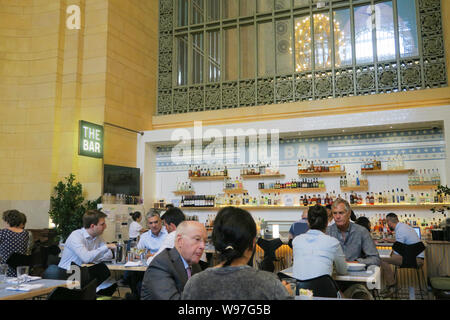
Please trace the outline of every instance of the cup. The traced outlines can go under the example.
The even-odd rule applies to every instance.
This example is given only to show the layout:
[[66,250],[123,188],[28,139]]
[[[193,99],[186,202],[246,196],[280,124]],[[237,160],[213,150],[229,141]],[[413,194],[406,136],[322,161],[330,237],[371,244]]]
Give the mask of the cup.
[[0,284],[5,283],[6,281],[7,276],[8,266],[7,264],[0,264]]
[[129,262],[134,260],[134,253],[132,252],[128,252],[127,257],[127,261],[129,261]]
[[17,284],[16,289],[22,283],[27,282],[28,275],[29,271],[29,267],[27,266],[18,266],[16,270],[17,272]]

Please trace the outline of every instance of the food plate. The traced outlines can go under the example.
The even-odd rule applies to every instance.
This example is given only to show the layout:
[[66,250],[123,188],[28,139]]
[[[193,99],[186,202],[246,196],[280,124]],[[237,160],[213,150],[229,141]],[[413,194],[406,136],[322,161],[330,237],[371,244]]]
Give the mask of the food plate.
[[351,263],[347,262],[348,270],[349,271],[360,271],[365,270],[366,265],[361,263]]

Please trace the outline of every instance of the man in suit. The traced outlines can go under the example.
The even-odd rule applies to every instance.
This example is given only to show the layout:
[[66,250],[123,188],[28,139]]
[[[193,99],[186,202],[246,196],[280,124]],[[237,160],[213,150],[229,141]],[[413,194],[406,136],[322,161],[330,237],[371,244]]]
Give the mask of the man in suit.
[[141,300],[180,300],[185,284],[193,274],[202,271],[198,263],[204,251],[207,235],[204,225],[196,221],[184,221],[178,225],[176,231],[175,248],[167,248],[157,255],[150,264],[145,273],[142,285],[141,296]]

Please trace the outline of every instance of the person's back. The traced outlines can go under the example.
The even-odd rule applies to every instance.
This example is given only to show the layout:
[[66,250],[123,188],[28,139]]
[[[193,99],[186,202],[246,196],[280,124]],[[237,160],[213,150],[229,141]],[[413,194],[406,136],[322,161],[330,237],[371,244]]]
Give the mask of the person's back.
[[300,280],[304,280],[314,278],[326,274],[332,275],[333,269],[333,262],[337,263],[336,264],[338,274],[345,274],[346,272],[345,256],[338,240],[325,234],[318,230],[309,230],[308,232],[295,238],[293,242],[293,276]]
[[347,270],[344,253],[338,240],[325,234],[325,232],[328,222],[328,217],[325,208],[319,205],[317,205],[308,209],[308,223],[311,229],[308,232],[297,237],[293,241],[293,276],[300,280],[305,280],[310,279],[327,274],[331,275],[333,271],[333,263],[335,263],[338,274],[345,274]]
[[255,269],[249,266],[229,266],[218,268],[209,268],[193,276],[187,283],[183,292],[182,299],[189,300],[282,300],[290,298],[288,293],[274,274],[269,272]]

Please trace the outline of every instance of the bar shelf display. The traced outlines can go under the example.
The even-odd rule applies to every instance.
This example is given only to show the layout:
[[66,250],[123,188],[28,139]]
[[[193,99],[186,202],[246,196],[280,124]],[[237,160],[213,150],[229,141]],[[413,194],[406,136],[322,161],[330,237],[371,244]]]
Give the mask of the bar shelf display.
[[344,186],[340,187],[341,191],[344,192],[350,192],[355,191],[353,192],[360,191],[368,191],[368,185],[361,185],[359,186]]
[[258,190],[262,193],[315,193],[326,192],[326,188],[285,188],[283,189],[260,189]]
[[188,178],[192,181],[217,181],[222,180],[226,178],[228,178],[228,176],[202,176],[196,177],[198,176],[193,176]]
[[241,194],[248,193],[248,191],[244,189],[223,189],[224,193],[229,194]]
[[195,191],[191,190],[181,190],[179,191],[173,191],[174,194],[178,196],[183,195],[194,195],[195,193]]
[[346,171],[327,171],[325,172],[298,172],[298,175],[301,176],[342,176],[346,175]]
[[409,185],[409,189],[412,190],[420,190],[433,189],[437,189],[437,186],[439,185],[420,184],[418,185]]
[[361,171],[361,174],[372,175],[370,174],[376,175],[381,174],[379,175],[386,174],[408,174],[414,172],[414,169],[398,169],[396,170],[365,170]]
[[253,175],[242,175],[240,176],[244,179],[249,179],[266,178],[283,178],[286,176],[283,174],[255,174]]

